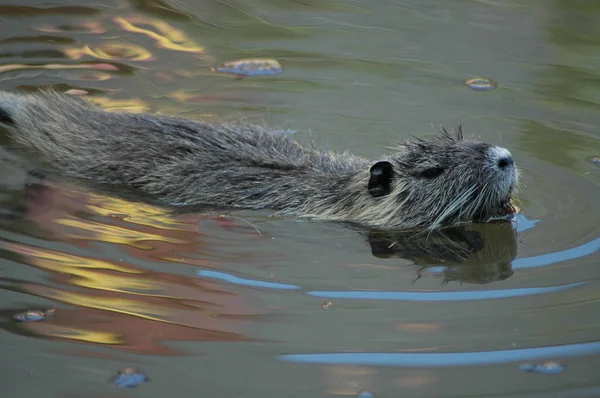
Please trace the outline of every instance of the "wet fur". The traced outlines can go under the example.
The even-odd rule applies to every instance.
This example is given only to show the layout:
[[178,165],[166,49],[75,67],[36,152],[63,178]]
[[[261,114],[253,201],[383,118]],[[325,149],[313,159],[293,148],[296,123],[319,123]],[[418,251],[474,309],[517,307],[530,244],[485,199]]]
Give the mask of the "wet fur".
[[[455,135],[445,131],[431,141],[416,140],[399,146],[395,152],[375,162],[347,153],[337,153],[303,147],[288,136],[260,126],[240,122],[216,125],[156,115],[107,112],[77,97],[51,92],[24,95],[0,91],[0,122],[16,142],[37,151],[47,161],[66,174],[103,183],[129,185],[158,198],[165,203],[193,205],[203,204],[250,209],[268,208],[298,215],[357,222],[380,227],[429,227],[466,222],[495,215],[499,204],[509,192],[507,177],[498,173],[489,159],[491,145],[463,138],[461,128]],[[424,172],[440,166],[444,174],[436,178],[423,178]]]

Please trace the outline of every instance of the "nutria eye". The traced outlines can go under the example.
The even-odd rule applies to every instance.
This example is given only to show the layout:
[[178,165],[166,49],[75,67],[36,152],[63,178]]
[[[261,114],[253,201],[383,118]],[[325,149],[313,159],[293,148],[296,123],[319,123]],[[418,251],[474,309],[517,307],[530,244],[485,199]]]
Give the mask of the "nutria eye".
[[431,179],[435,178],[439,176],[443,173],[444,169],[445,168],[439,167],[432,167],[434,168],[430,168],[423,171],[420,176],[423,178]]

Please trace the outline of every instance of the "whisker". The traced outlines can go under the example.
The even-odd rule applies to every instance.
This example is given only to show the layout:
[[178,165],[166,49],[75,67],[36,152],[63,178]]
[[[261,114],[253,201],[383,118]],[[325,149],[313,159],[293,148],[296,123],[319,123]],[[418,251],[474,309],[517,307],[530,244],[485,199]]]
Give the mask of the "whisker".
[[451,203],[436,219],[433,223],[433,227],[438,227],[444,220],[458,208],[463,206],[465,202],[469,195],[474,192],[476,188],[475,186],[472,186],[462,194]]

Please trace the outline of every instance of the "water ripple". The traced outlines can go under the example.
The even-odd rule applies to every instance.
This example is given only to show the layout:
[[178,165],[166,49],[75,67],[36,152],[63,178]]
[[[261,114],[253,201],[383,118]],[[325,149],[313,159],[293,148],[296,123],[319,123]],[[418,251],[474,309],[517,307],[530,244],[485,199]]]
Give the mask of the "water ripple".
[[[367,291],[310,291],[305,293],[310,296],[323,298],[377,300],[410,301],[432,302],[443,301],[465,301],[520,297],[558,292],[578,287],[586,284],[588,282],[578,282],[576,283],[547,287],[527,288],[507,289],[476,291],[435,292]],[[238,285],[283,290],[297,290],[302,288],[297,285],[262,281],[254,279],[242,278],[219,271],[201,270],[196,273],[201,277],[211,278]]]
[[600,238],[598,238],[574,248],[542,255],[517,259],[513,263],[513,269],[523,269],[532,268],[550,265],[587,256],[600,251]]
[[202,277],[217,279],[238,285],[258,287],[270,289],[290,290],[294,290],[301,289],[301,287],[296,285],[280,283],[262,281],[237,277],[230,274],[225,273],[216,271],[205,270],[201,270],[196,273]]
[[25,15],[30,17],[35,16],[46,16],[55,14],[64,15],[95,15],[101,12],[101,10],[89,7],[77,6],[57,6],[45,8],[41,7],[23,6],[9,5],[0,5],[0,15],[9,16],[17,16],[21,17]]
[[507,298],[534,295],[552,293],[566,290],[581,286],[588,282],[579,282],[571,284],[547,287],[535,288],[529,288],[507,289],[478,291],[430,292],[389,292],[367,291],[311,291],[306,293],[311,296],[325,298],[376,300],[420,301],[426,302],[439,301],[465,301]]
[[[182,31],[175,28],[163,21],[156,19],[149,18],[141,16],[131,16],[129,17],[118,17],[114,18],[114,22],[121,27],[124,31],[142,34],[155,41],[157,47],[175,51],[189,52],[194,53],[204,53],[204,48],[193,41]],[[141,27],[143,25],[151,26],[153,30]]]
[[280,360],[291,362],[318,364],[377,366],[422,367],[444,367],[490,365],[504,364],[513,362],[585,356],[596,355],[600,354],[600,342],[589,342],[577,344],[511,350],[447,353],[337,353],[315,354],[291,354],[278,356]]

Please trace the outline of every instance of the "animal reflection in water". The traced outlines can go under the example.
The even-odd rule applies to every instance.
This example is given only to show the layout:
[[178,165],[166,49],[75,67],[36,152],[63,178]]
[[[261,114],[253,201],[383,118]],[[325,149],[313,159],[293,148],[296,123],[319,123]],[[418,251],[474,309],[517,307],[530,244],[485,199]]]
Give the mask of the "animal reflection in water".
[[[445,282],[455,281],[467,283],[489,283],[508,279],[513,273],[511,265],[517,254],[517,233],[510,221],[501,220],[490,222],[443,228],[436,230],[387,230],[367,228],[354,224],[347,224],[349,228],[365,238],[371,249],[372,255],[378,258],[401,258],[413,262],[418,266],[417,279],[426,274],[428,270],[437,269],[441,267]],[[37,173],[29,173],[25,185],[25,203],[33,201],[38,202],[47,196],[47,190],[51,188],[43,174]],[[134,192],[120,192],[119,197],[135,201],[144,200]],[[12,215],[26,216],[23,212],[28,206],[20,204]],[[93,185],[86,188],[94,190]],[[106,188],[102,187],[105,194]]]
[[489,283],[507,279],[513,274],[512,263],[517,254],[517,234],[511,222],[502,220],[492,222],[445,228],[434,231],[419,232],[411,231],[393,231],[371,230],[360,232],[367,237],[373,256],[380,258],[402,258],[412,261],[419,266],[419,275],[432,267],[443,267],[444,282],[455,281],[470,283]]

